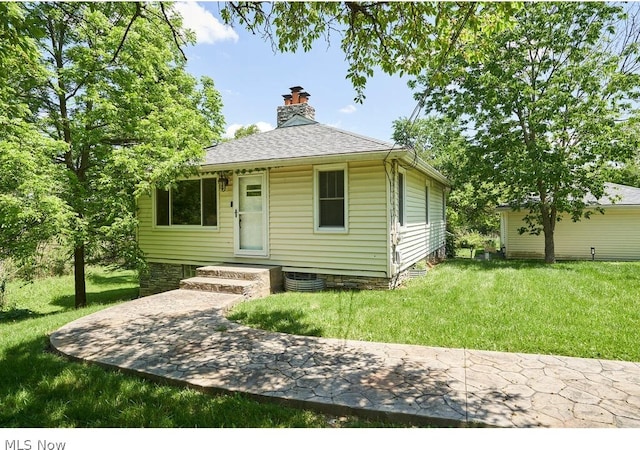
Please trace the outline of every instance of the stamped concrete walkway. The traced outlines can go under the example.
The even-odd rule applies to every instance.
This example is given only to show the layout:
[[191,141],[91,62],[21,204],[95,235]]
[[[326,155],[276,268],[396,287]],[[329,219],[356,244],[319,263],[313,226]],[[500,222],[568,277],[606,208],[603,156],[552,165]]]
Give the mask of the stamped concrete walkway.
[[227,321],[224,311],[240,300],[240,296],[180,290],[142,298],[103,310],[70,323],[52,334],[50,340],[57,351],[70,357],[120,369],[156,379],[162,379],[212,392],[243,392],[261,400],[268,399],[295,406],[317,409],[334,414],[356,414],[367,417],[409,421],[416,424],[434,423],[438,425],[518,427],[640,427],[640,363],[389,344],[297,336],[261,331]]

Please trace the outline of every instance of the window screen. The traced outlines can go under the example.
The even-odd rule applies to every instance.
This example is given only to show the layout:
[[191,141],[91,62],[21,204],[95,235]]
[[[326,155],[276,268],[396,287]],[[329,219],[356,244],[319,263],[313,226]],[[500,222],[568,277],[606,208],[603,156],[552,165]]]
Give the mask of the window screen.
[[345,174],[344,170],[336,170],[334,171],[322,171],[318,173],[319,211],[319,227],[345,227],[345,207],[344,178]]

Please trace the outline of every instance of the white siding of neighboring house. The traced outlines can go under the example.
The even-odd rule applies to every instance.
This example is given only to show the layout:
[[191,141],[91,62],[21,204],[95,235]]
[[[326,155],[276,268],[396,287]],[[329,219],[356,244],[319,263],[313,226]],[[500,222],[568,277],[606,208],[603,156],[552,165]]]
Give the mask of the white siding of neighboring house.
[[[406,225],[400,228],[400,241],[398,246],[401,256],[401,262],[399,270],[404,270],[445,245],[446,222],[443,218],[443,197],[445,193],[442,185],[432,180],[422,173],[414,169],[408,169],[405,174],[406,180]],[[426,223],[426,215],[425,186],[429,186],[429,223]]]
[[382,161],[348,163],[348,233],[319,233],[314,230],[313,165],[269,169],[269,258],[234,256],[233,221],[233,185],[229,185],[226,191],[219,193],[219,230],[183,229],[153,226],[152,196],[144,196],[138,200],[140,223],[138,237],[140,245],[149,262],[202,265],[220,262],[232,262],[279,265],[302,271],[369,276],[388,276],[389,249],[386,178]]
[[[636,207],[613,206],[605,209],[605,215],[595,212],[590,218],[575,222],[566,217],[556,225],[555,236],[555,255],[557,259],[591,259],[591,247],[595,248],[595,259],[612,260],[640,260],[640,208]],[[522,222],[525,212],[502,212],[502,228],[503,243],[506,247],[508,258],[526,258],[537,259],[544,258],[544,237],[542,233],[538,236],[526,234],[520,235],[517,230],[525,224]]]

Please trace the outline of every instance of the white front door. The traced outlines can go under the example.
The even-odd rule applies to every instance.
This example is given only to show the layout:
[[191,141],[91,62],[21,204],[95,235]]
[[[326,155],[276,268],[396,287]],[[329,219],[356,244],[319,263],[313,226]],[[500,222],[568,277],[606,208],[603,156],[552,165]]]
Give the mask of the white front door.
[[264,173],[249,175],[238,175],[234,189],[235,249],[236,255],[267,256],[267,207],[266,178]]

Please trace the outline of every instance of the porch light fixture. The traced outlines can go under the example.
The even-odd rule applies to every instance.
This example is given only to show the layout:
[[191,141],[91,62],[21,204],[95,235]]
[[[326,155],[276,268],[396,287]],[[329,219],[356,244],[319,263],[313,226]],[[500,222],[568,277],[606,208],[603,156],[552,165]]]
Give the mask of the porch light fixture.
[[226,189],[229,183],[229,182],[228,178],[224,175],[220,175],[218,179],[218,182],[220,190],[224,192]]
[[595,260],[595,247],[591,247],[591,250],[590,248],[591,253],[592,261]]

